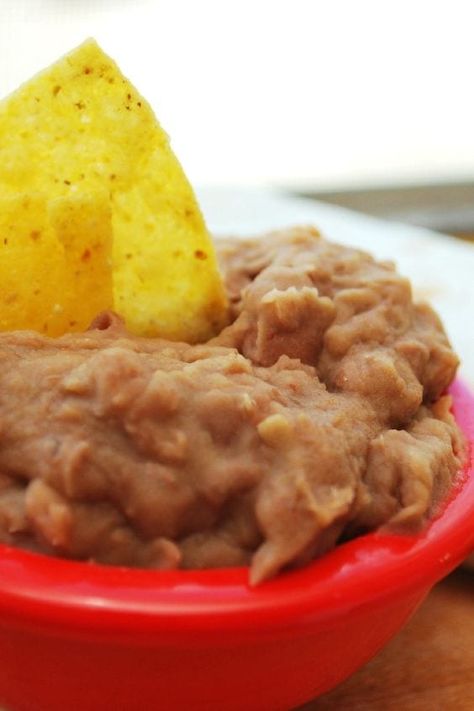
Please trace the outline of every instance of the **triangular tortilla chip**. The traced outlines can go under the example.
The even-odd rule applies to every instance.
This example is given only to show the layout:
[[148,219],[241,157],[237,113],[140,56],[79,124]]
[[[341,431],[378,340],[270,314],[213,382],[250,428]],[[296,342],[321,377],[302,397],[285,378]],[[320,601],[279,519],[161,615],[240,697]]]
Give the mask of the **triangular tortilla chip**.
[[111,203],[113,239],[114,309],[124,317],[130,330],[141,335],[157,335],[192,341],[204,340],[221,327],[226,320],[226,299],[217,267],[214,249],[192,190],[170,147],[168,139],[147,103],[93,40],[89,41],[28,82],[0,104],[0,189],[3,194],[42,193],[47,200],[79,194],[107,193]]

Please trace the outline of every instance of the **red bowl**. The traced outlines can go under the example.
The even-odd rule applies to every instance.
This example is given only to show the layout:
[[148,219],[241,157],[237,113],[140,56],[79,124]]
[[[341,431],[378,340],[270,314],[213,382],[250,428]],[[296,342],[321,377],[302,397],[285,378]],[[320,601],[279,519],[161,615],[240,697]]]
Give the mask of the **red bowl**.
[[367,661],[400,629],[436,582],[452,570],[474,546],[474,397],[458,382],[452,388],[455,415],[470,442],[469,460],[451,499],[440,516],[421,534],[411,537],[371,534],[346,543],[304,569],[282,575],[254,590],[247,585],[247,569],[163,572],[118,568],[66,561],[29,553],[1,545],[0,549],[0,703],[16,711],[91,711],[143,709],[213,711],[289,709],[330,689]]

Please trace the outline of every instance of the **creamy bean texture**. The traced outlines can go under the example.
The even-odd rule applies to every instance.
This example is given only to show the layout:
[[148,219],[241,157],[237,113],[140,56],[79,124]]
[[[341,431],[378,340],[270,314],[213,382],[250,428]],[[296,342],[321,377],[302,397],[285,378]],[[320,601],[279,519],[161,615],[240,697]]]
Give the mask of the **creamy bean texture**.
[[100,314],[89,331],[53,339],[31,332],[0,333],[0,540],[40,552],[103,563],[152,568],[200,568],[248,565],[254,585],[289,567],[305,564],[348,537],[383,527],[400,532],[419,530],[436,511],[459,469],[463,440],[451,415],[449,396],[444,395],[459,365],[438,318],[429,306],[413,304],[410,284],[388,263],[377,262],[366,253],[327,242],[311,228],[297,228],[249,240],[217,240],[217,249],[230,301],[231,323],[215,339],[199,346],[131,336],[114,314]]

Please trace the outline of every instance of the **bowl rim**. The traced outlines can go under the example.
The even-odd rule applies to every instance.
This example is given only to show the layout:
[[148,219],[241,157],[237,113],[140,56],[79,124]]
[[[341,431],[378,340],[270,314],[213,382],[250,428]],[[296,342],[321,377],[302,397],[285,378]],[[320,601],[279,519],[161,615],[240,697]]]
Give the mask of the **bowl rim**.
[[420,534],[398,535],[372,532],[345,543],[303,568],[281,574],[253,589],[248,583],[248,568],[236,568],[190,571],[151,571],[65,560],[31,552],[0,544],[0,619],[3,623],[41,626],[49,629],[103,631],[125,634],[159,635],[175,640],[205,631],[207,637],[227,631],[244,633],[294,629],[296,624],[305,625],[330,621],[341,614],[384,598],[395,601],[401,596],[426,590],[457,566],[474,545],[474,395],[457,379],[450,388],[455,416],[468,441],[466,462],[443,509]]

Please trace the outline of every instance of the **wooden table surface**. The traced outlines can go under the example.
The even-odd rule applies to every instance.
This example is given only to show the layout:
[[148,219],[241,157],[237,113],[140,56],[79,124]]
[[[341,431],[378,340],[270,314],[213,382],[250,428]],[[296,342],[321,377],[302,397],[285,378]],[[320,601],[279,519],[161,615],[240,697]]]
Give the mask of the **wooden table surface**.
[[299,711],[474,711],[474,573],[459,570],[436,586],[408,624],[379,655],[353,676],[330,693],[300,708]]

